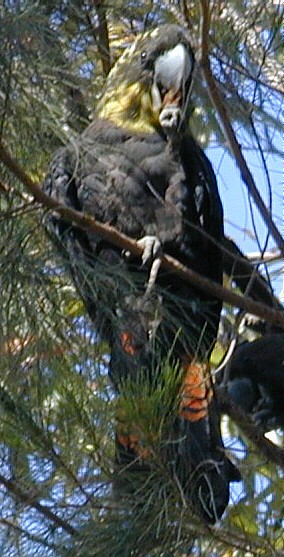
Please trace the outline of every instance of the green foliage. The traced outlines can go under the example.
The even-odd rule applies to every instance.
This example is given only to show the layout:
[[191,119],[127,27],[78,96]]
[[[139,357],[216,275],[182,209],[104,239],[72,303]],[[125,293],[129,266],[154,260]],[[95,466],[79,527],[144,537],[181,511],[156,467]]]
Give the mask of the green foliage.
[[[2,167],[0,173],[0,321],[0,449],[1,461],[0,484],[0,552],[3,557],[76,557],[179,557],[186,554],[197,536],[194,555],[247,557],[281,555],[282,531],[281,498],[283,477],[275,466],[267,462],[251,444],[240,438],[238,429],[231,422],[228,427],[229,441],[236,440],[235,454],[240,457],[243,477],[242,491],[238,491],[220,528],[210,529],[193,516],[179,489],[162,466],[159,457],[163,435],[173,417],[179,375],[164,362],[164,383],[153,390],[138,376],[136,385],[125,385],[123,396],[117,401],[107,378],[108,353],[89,323],[62,261],[57,259],[42,226],[42,212],[18,182]],[[0,137],[32,178],[41,178],[53,150],[71,138],[86,125],[104,83],[103,65],[98,45],[98,2],[7,0],[0,9]],[[278,104],[280,85],[280,7],[275,3],[232,0],[224,5],[212,3],[211,60],[233,125],[250,132],[254,121],[262,150],[276,153],[278,149],[274,135],[279,126]],[[117,2],[106,4],[111,54],[114,60],[140,28],[171,20],[188,23],[195,48],[200,37],[200,10],[197,2]],[[126,415],[130,426],[134,421],[145,444],[152,447],[154,457],[150,474],[144,476],[135,496],[117,501],[112,494],[115,419]],[[224,144],[216,113],[201,82],[197,80],[194,96],[197,116],[192,125],[205,146],[213,136],[219,144]],[[245,147],[254,149],[255,137],[245,134]]]

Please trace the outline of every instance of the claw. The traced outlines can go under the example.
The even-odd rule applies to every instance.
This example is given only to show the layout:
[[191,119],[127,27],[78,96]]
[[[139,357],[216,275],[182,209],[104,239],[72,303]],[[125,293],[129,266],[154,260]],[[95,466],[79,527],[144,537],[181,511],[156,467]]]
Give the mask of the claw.
[[148,281],[147,283],[146,294],[149,294],[155,284],[156,280],[162,261],[161,257],[159,257],[155,259],[154,260],[151,267],[151,268]]
[[161,244],[159,240],[156,236],[150,236],[150,235],[144,237],[137,242],[139,246],[143,248],[142,260],[142,264],[143,266],[150,261],[153,260],[161,249]]
[[157,276],[161,265],[162,260],[160,256],[161,252],[161,244],[159,240],[156,236],[145,236],[137,242],[143,249],[142,260],[142,266],[145,266],[147,263],[152,262],[150,270],[149,277],[145,294],[148,295],[152,289],[156,281]]

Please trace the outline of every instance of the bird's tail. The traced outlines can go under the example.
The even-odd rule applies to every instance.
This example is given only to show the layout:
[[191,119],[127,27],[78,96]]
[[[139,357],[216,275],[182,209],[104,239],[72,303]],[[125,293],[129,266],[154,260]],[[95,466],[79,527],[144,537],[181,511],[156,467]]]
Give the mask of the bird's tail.
[[[172,382],[172,399],[162,400],[153,392],[150,396],[150,403],[140,396],[141,405],[132,422],[128,419],[124,421],[124,412],[118,420],[116,439],[116,458],[118,466],[117,485],[133,489],[135,473],[143,476],[142,472],[148,473],[156,467],[167,471],[184,499],[200,515],[207,521],[213,523],[221,517],[229,501],[229,482],[240,480],[240,474],[226,455],[220,432],[220,418],[208,365],[192,359],[183,364],[181,387],[177,390],[177,381]],[[125,331],[121,337],[121,343],[128,358],[135,358],[135,346],[132,333]],[[142,415],[148,403],[148,416],[153,412],[152,405],[156,404],[162,406],[162,413],[156,415],[157,423],[152,420],[145,428],[151,431],[145,435]],[[139,391],[147,380],[142,374],[142,381],[133,397],[133,406],[138,405]],[[159,392],[160,386],[158,381],[154,388]],[[163,407],[170,401],[168,409]],[[171,371],[171,377],[178,373]],[[153,389],[153,376],[150,383]],[[156,437],[151,428],[157,432]],[[163,422],[163,428],[158,422]]]
[[170,448],[170,452],[173,468],[186,498],[198,514],[202,515],[205,520],[211,523],[216,522],[222,515],[229,501],[229,486],[231,481],[240,481],[240,475],[238,471],[226,455],[220,431],[220,416],[208,365],[193,359],[184,365],[184,371],[180,394],[179,411],[174,424],[174,441]]

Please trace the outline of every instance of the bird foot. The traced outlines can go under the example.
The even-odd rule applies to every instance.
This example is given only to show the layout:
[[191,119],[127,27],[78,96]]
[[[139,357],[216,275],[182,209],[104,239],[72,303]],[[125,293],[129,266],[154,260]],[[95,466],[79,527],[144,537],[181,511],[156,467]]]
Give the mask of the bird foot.
[[143,249],[142,260],[142,266],[144,266],[152,260],[152,263],[147,284],[145,295],[149,294],[155,284],[158,273],[162,262],[161,253],[161,244],[159,240],[156,236],[145,236],[137,242]]
[[147,284],[145,295],[149,295],[149,294],[152,290],[157,278],[158,272],[160,268],[162,261],[161,257],[158,257],[153,261],[150,272],[149,277]]
[[143,247],[142,262],[142,266],[146,265],[149,261],[153,261],[161,250],[161,244],[159,240],[156,236],[152,235],[147,235],[140,239],[137,243],[142,249]]

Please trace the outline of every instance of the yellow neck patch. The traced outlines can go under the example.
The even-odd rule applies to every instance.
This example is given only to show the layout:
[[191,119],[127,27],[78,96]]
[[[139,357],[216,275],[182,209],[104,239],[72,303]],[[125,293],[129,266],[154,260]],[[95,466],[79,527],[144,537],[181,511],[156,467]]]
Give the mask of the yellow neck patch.
[[116,88],[106,92],[99,102],[96,113],[99,118],[107,119],[119,127],[138,133],[153,133],[159,126],[158,114],[155,114],[152,109],[152,101],[150,93],[144,90],[140,83],[129,84],[121,83]]

